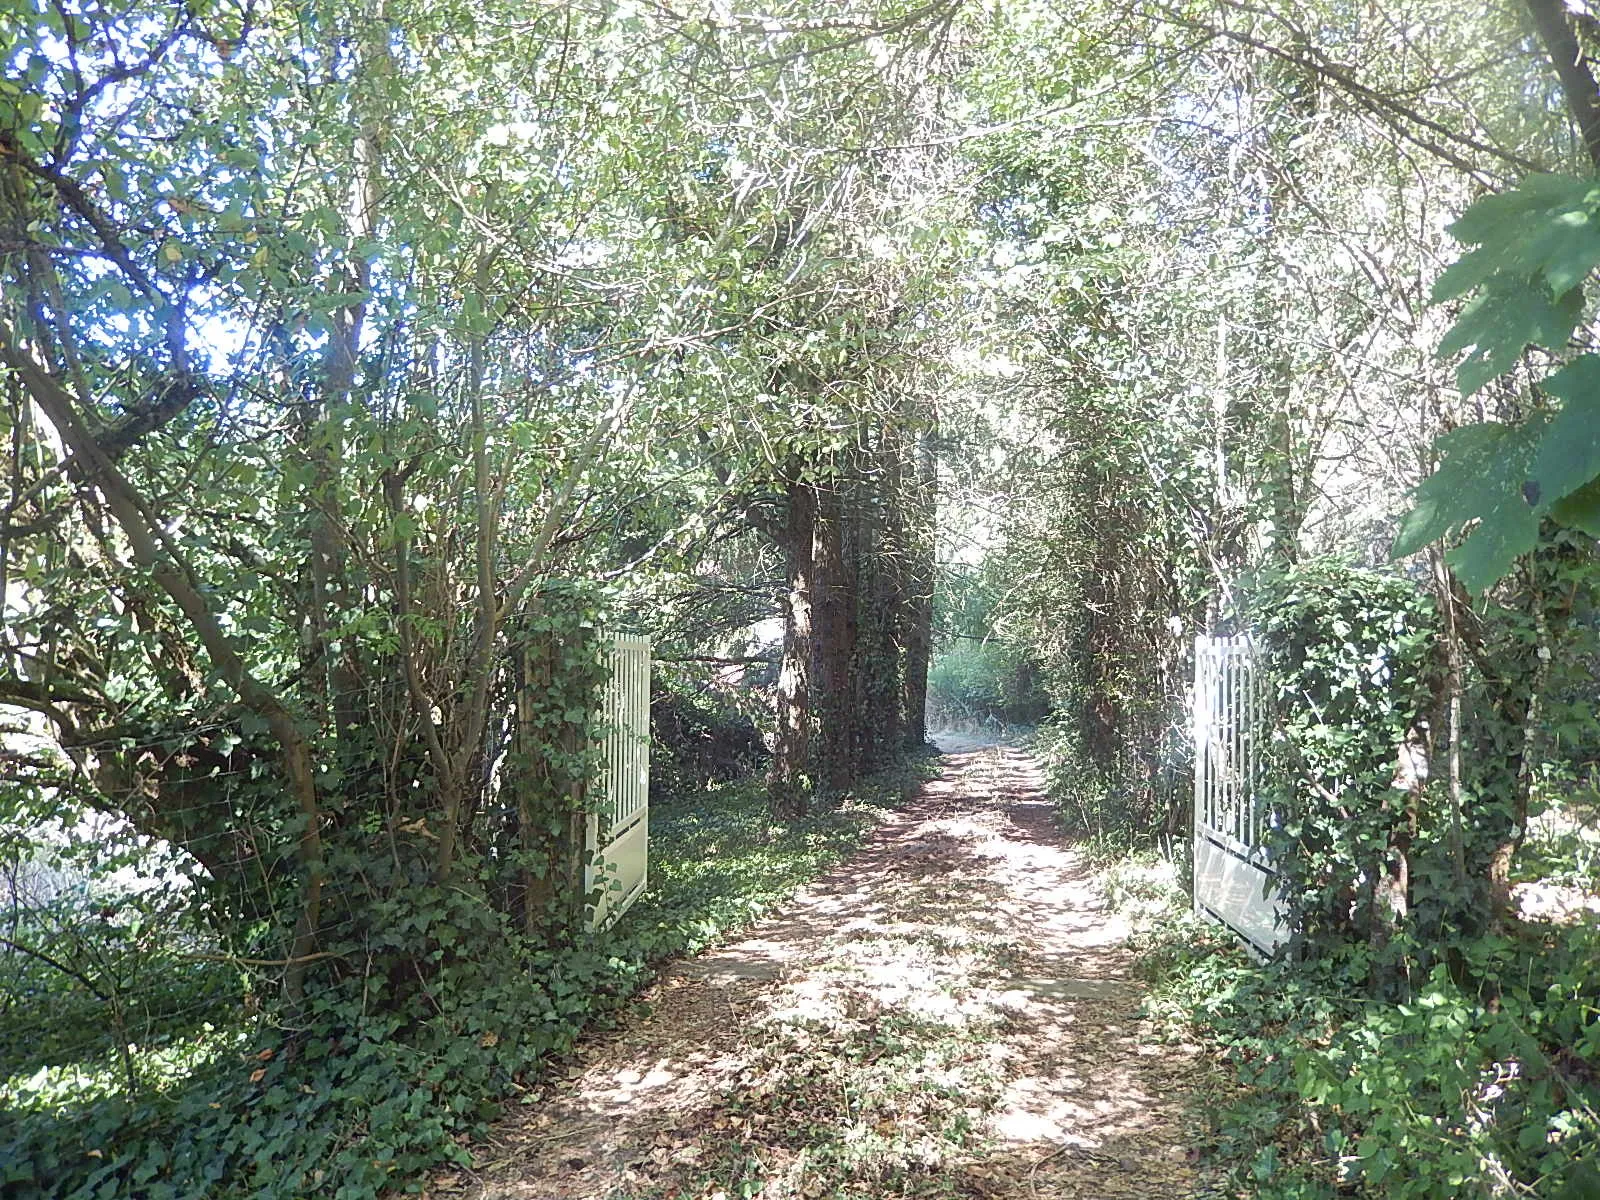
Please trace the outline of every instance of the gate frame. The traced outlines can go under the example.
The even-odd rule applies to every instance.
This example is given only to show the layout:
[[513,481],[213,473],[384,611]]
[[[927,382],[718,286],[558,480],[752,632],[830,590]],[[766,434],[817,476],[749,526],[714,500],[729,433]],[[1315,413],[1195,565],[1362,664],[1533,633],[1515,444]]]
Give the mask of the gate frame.
[[1267,729],[1259,656],[1249,633],[1226,637],[1196,636],[1191,726],[1195,760],[1192,861],[1194,911],[1229,928],[1256,956],[1269,957],[1288,939],[1278,878],[1261,841],[1267,820],[1256,791],[1261,769],[1260,743]]
[[617,920],[648,887],[650,700],[650,640],[643,635],[609,634],[605,651],[609,673],[600,698],[604,730],[597,744],[603,759],[601,804],[591,807],[585,822],[585,926],[592,931],[606,928]]

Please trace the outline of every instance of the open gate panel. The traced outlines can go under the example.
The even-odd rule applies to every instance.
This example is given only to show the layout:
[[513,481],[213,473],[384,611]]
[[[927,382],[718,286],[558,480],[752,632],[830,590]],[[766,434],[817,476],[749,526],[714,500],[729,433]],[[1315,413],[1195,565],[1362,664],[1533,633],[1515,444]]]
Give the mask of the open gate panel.
[[601,742],[604,794],[588,818],[588,864],[585,880],[585,892],[594,898],[588,920],[590,928],[603,928],[622,914],[648,886],[649,690],[651,660],[649,639],[628,635],[612,635],[607,651],[608,679],[602,698],[604,734]]
[[1266,730],[1266,713],[1254,648],[1247,636],[1197,638],[1193,705],[1195,758],[1194,847],[1194,904],[1196,911],[1226,925],[1257,954],[1270,955],[1287,937],[1276,878],[1261,843],[1266,821],[1255,790],[1260,768],[1259,748]]

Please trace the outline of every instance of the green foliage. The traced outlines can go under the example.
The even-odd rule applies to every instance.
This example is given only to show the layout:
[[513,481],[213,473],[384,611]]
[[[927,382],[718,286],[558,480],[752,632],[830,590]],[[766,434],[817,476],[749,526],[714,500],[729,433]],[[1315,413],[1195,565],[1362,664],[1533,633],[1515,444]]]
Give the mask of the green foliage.
[[1453,299],[1475,289],[1482,289],[1439,345],[1441,358],[1470,350],[1457,372],[1462,392],[1470,395],[1512,367],[1529,343],[1555,350],[1563,348],[1582,314],[1581,286],[1600,259],[1600,187],[1595,181],[1556,175],[1533,175],[1511,191],[1479,198],[1449,229],[1459,242],[1475,247],[1437,279],[1431,296],[1436,302]]
[[[480,1129],[518,1074],[570,1046],[582,1022],[607,1003],[618,973],[609,956],[590,946],[525,959],[512,950],[519,941],[479,900],[456,889],[420,887],[381,908],[395,940],[412,950],[419,930],[434,948],[407,973],[398,963],[388,972],[353,971],[319,993],[294,1030],[246,1017],[242,993],[217,1026],[194,1023],[184,1035],[189,1053],[158,1089],[126,1094],[81,1086],[62,1086],[50,1075],[10,1083],[16,1123],[5,1154],[10,1194],[22,1196],[295,1196],[317,1191],[345,1197],[370,1196],[434,1163],[464,1157],[454,1138]],[[172,970],[166,988],[194,987],[194,974]],[[379,961],[392,961],[379,937],[367,941]],[[67,1081],[84,1068],[68,1063]]]
[[[868,782],[842,804],[792,828],[772,829],[760,789],[747,783],[678,800],[653,813],[653,889],[606,936],[569,938],[555,948],[531,949],[506,920],[463,889],[420,886],[396,898],[378,915],[407,947],[420,930],[434,946],[426,974],[351,972],[340,985],[323,991],[297,1030],[247,1017],[239,995],[231,1012],[205,1009],[218,1023],[168,1031],[187,1054],[172,1057],[161,1085],[128,1097],[116,1086],[114,1055],[0,1082],[13,1121],[0,1146],[0,1181],[9,1196],[94,1200],[133,1195],[155,1198],[299,1197],[310,1193],[351,1200],[409,1187],[428,1166],[471,1160],[465,1147],[509,1100],[570,1049],[582,1029],[609,1014],[648,978],[651,964],[668,955],[694,952],[750,921],[853,848],[881,809],[900,802],[924,770],[915,763]],[[198,999],[198,978],[174,959],[148,963],[163,988]],[[386,992],[416,993],[419,1001],[397,1012]],[[49,995],[69,990],[58,980]]]
[[[1288,951],[1267,964],[1252,963],[1220,932],[1195,930],[1188,914],[1159,916],[1144,960],[1159,984],[1150,1006],[1177,1036],[1198,1037],[1221,1051],[1226,1065],[1207,1110],[1212,1152],[1250,1195],[1308,1200],[1343,1195],[1428,1198],[1484,1194],[1589,1195],[1600,1178],[1600,983],[1591,969],[1600,941],[1597,928],[1487,921],[1480,865],[1507,843],[1507,779],[1528,749],[1525,665],[1532,622],[1515,608],[1487,610],[1461,692],[1463,810],[1453,811],[1446,780],[1427,781],[1423,751],[1443,762],[1441,625],[1430,597],[1407,579],[1317,562],[1255,578],[1247,612],[1264,648],[1274,701],[1273,734],[1259,787],[1272,815],[1267,840],[1295,937]],[[1535,844],[1518,872],[1547,873],[1549,847]],[[1577,559],[1564,570],[1573,604],[1585,594]],[[1553,759],[1548,790],[1570,787]]]
[[1543,431],[1543,420],[1533,419],[1518,426],[1488,423],[1467,426],[1442,435],[1434,445],[1440,457],[1440,467],[1417,487],[1413,495],[1414,507],[1405,515],[1391,552],[1398,558],[1415,553],[1431,543],[1470,526],[1465,538],[1446,552],[1446,562],[1468,587],[1481,592],[1507,573],[1518,557],[1533,548],[1539,532],[1539,515],[1527,501],[1523,487]]
[[1478,972],[1501,983],[1495,1002],[1455,982],[1443,965],[1435,967],[1411,1000],[1395,1005],[1360,998],[1365,966],[1353,960],[1255,965],[1233,947],[1179,927],[1158,938],[1145,960],[1157,978],[1149,1009],[1178,1036],[1199,1037],[1220,1049],[1226,1065],[1207,1114],[1212,1153],[1248,1194],[1279,1200],[1309,1200],[1344,1195],[1442,1200],[1523,1188],[1532,1196],[1589,1196],[1600,1177],[1600,1007],[1600,987],[1589,966],[1600,946],[1593,931],[1558,944],[1479,939],[1463,948]]
[[1410,799],[1396,782],[1402,747],[1420,737],[1433,701],[1435,619],[1430,598],[1409,580],[1320,562],[1257,577],[1250,591],[1250,619],[1264,645],[1275,718],[1274,738],[1265,750],[1259,796],[1272,815],[1266,844],[1279,872],[1292,930],[1301,941],[1323,949],[1353,935],[1368,936],[1386,917],[1375,909],[1384,902],[1374,889],[1409,819]]
[[767,755],[756,722],[760,698],[756,692],[722,686],[667,669],[658,671],[651,697],[651,799],[691,795],[715,784],[733,781],[754,771]]
[[1137,809],[1132,795],[1111,772],[1084,752],[1081,731],[1059,716],[1051,716],[1038,727],[1030,743],[1045,769],[1049,792],[1056,803],[1066,830],[1085,838],[1100,853],[1125,853],[1150,844],[1158,832],[1151,827],[1150,814]]
[[933,725],[996,721],[1006,724],[1024,725],[1036,723],[1048,707],[1036,664],[1021,649],[998,639],[975,641],[958,638],[936,653],[930,669],[928,687],[929,718]]
[[[1443,537],[1466,535],[1445,557],[1468,588],[1481,593],[1508,574],[1516,560],[1536,547],[1543,519],[1600,536],[1600,369],[1600,358],[1585,353],[1542,381],[1543,391],[1563,402],[1556,412],[1537,410],[1515,424],[1482,422],[1446,432],[1434,443],[1440,467],[1417,488],[1391,552],[1402,558]],[[1433,299],[1443,301],[1478,291],[1439,346],[1441,358],[1468,351],[1457,372],[1461,391],[1469,397],[1519,363],[1528,344],[1563,351],[1584,311],[1583,285],[1600,259],[1600,187],[1595,181],[1561,176],[1531,176],[1515,190],[1478,199],[1450,229],[1457,239],[1474,247],[1442,275],[1434,286]]]
[[[146,921],[136,897],[123,903],[60,903],[17,915],[0,936],[6,940],[0,947],[0,1061],[13,1079],[71,1062],[103,1060],[115,1066],[110,1087],[145,1086],[144,1064],[203,1022],[227,1023],[240,995],[239,974],[224,964],[196,958],[182,947],[203,944],[160,920]],[[124,1060],[123,1049],[131,1044],[140,1052]]]

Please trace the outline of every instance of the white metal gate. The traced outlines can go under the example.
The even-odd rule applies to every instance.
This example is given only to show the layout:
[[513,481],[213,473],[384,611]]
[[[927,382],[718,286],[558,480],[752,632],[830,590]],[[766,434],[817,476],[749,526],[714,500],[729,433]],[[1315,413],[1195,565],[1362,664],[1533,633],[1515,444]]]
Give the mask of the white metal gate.
[[602,720],[606,730],[602,743],[604,793],[588,818],[585,893],[594,898],[587,917],[590,928],[604,927],[621,915],[646,888],[648,881],[648,825],[650,649],[648,638],[614,634],[607,649],[608,680],[602,696]]
[[1194,909],[1226,925],[1258,953],[1269,954],[1286,939],[1276,877],[1261,843],[1267,816],[1257,794],[1261,744],[1265,735],[1266,711],[1255,650],[1247,635],[1196,638],[1193,725],[1195,756],[1194,845]]

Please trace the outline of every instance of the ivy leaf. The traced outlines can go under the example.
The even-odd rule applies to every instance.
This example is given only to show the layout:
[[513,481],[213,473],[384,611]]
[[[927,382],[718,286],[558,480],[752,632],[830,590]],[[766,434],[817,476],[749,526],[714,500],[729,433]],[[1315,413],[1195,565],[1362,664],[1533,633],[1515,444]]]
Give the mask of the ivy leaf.
[[1414,507],[1403,519],[1391,552],[1393,558],[1405,557],[1446,536],[1470,528],[1464,541],[1446,553],[1446,561],[1469,589],[1481,593],[1509,571],[1516,558],[1534,547],[1539,531],[1539,511],[1523,494],[1535,448],[1547,428],[1544,420],[1536,418],[1519,425],[1481,423],[1449,431],[1436,441],[1440,465],[1413,493]]

